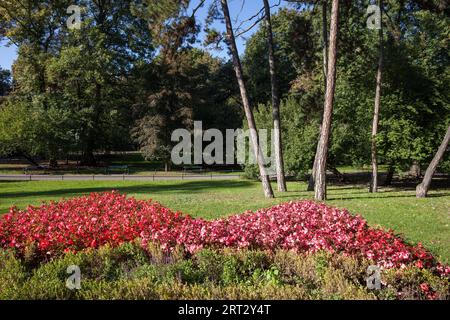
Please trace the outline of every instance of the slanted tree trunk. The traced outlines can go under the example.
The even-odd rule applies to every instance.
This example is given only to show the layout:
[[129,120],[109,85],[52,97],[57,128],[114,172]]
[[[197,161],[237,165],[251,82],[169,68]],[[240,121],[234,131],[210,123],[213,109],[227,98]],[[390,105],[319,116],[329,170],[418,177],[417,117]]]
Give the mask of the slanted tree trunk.
[[39,163],[34,159],[30,156],[25,153],[20,151],[18,154],[21,156],[31,164],[35,166],[39,166]]
[[277,79],[277,73],[275,57],[273,37],[270,8],[268,0],[263,0],[265,9],[265,18],[267,26],[267,37],[268,45],[269,61],[271,84],[272,106],[272,112],[274,131],[274,147],[278,191],[285,192],[287,191],[285,177],[284,164],[282,146],[280,111],[280,100]]
[[344,174],[339,171],[335,166],[328,164],[327,165],[328,170],[332,172],[336,177],[339,182],[344,182],[345,179]]
[[450,125],[447,130],[446,134],[440,146],[433,159],[429,165],[426,171],[422,182],[416,188],[416,198],[423,198],[427,196],[428,191],[431,184],[432,178],[435,172],[437,167],[442,159],[447,148],[450,142]]
[[330,36],[328,52],[327,86],[325,95],[323,119],[317,157],[317,166],[315,180],[315,199],[321,201],[326,199],[326,171],[328,147],[331,127],[331,122],[335,88],[336,70],[337,44],[338,25],[339,13],[339,0],[332,0],[332,6],[330,28]]
[[256,129],[256,125],[251,107],[249,101],[248,95],[243,76],[242,67],[236,44],[229,11],[227,0],[221,0],[221,3],[226,24],[228,45],[233,59],[233,64],[242,100],[244,110],[248,123],[250,134],[251,144],[259,169],[264,193],[267,198],[273,198],[274,196],[270,181],[265,169],[263,156],[259,142],[258,133]]
[[382,8],[383,2],[382,0],[378,0],[378,5],[380,9],[380,16],[379,43],[379,58],[376,79],[376,87],[374,109],[372,130],[371,145],[372,171],[372,176],[370,185],[369,192],[376,193],[378,190],[378,170],[377,147],[376,139],[378,132],[379,116],[381,100],[382,69],[383,67],[383,39],[382,16]]
[[[328,47],[327,12],[327,0],[323,0],[322,3],[322,42],[323,64],[324,90],[326,93],[327,81],[328,60],[327,53]],[[313,191],[315,183],[315,177],[317,169],[317,159],[319,147],[319,141],[318,141],[311,175],[310,175],[308,183],[307,191]],[[320,131],[321,133],[321,126]]]

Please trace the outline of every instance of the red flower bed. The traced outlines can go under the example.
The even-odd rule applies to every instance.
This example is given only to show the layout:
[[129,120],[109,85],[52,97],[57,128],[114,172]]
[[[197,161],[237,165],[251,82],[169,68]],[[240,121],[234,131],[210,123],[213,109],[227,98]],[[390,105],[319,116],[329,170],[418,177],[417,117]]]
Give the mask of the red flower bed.
[[23,255],[27,247],[34,246],[35,253],[43,257],[51,257],[66,251],[76,251],[108,244],[115,246],[141,237],[143,245],[150,241],[156,241],[168,250],[178,245],[184,246],[188,252],[193,252],[203,247],[225,247],[271,249],[279,248],[292,249],[304,252],[323,250],[366,257],[385,267],[399,267],[413,262],[420,267],[436,267],[441,274],[450,274],[450,267],[439,265],[428,251],[420,245],[414,246],[409,245],[390,231],[370,228],[362,217],[351,215],[348,211],[331,207],[311,201],[292,202],[257,211],[211,221],[197,219],[172,211],[153,201],[136,200],[114,192],[87,196],[20,210],[13,208],[0,221],[0,247],[6,248],[11,247]]

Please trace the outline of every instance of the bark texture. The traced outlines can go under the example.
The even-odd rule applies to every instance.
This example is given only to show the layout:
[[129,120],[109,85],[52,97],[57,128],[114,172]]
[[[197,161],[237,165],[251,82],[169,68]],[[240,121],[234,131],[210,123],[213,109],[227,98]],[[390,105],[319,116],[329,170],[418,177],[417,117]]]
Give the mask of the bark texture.
[[[327,82],[328,58],[327,56],[328,44],[327,8],[327,0],[323,0],[322,3],[322,42],[323,64],[324,90],[326,92]],[[312,171],[308,181],[307,191],[314,191],[315,179],[317,168],[318,153],[319,145],[319,140],[316,147],[316,151]],[[319,131],[321,133],[321,127]],[[319,138],[320,140],[320,135]]]
[[326,200],[326,172],[328,148],[330,132],[335,89],[336,69],[337,47],[338,22],[339,18],[339,0],[332,0],[332,6],[330,28],[330,36],[328,52],[327,86],[325,95],[323,119],[317,156],[317,166],[315,180],[315,199],[321,201]]
[[426,197],[430,187],[432,179],[437,167],[442,159],[449,144],[450,140],[450,127],[449,125],[445,136],[433,159],[429,165],[426,171],[422,182],[416,188],[416,198],[422,198]]
[[249,102],[248,93],[244,81],[242,67],[237,48],[228,6],[227,0],[221,0],[221,3],[226,25],[228,46],[232,55],[233,65],[238,83],[243,105],[244,110],[247,120],[250,133],[250,138],[253,151],[258,165],[264,193],[267,198],[273,198],[274,196],[272,188],[264,164],[264,160],[259,141],[258,133],[256,129],[256,125],[251,107]]
[[379,116],[381,101],[381,88],[382,80],[383,58],[383,39],[382,16],[382,11],[383,2],[382,0],[378,0],[378,5],[381,9],[380,12],[380,16],[379,43],[379,58],[376,79],[376,87],[374,109],[372,129],[371,149],[372,167],[372,175],[370,187],[368,192],[376,193],[378,190],[378,167],[377,146],[376,139],[378,132]]
[[280,99],[277,80],[277,72],[272,29],[270,7],[268,0],[263,0],[265,11],[265,17],[267,29],[267,35],[269,59],[269,63],[271,83],[272,111],[274,134],[274,149],[277,179],[277,183],[278,191],[285,192],[287,191],[285,176],[283,156],[281,131],[280,108]]

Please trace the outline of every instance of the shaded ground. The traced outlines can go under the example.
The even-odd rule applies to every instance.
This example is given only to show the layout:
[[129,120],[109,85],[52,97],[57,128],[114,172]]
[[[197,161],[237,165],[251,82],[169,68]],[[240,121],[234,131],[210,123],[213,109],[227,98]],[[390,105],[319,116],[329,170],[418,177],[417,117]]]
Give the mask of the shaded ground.
[[[97,155],[97,166],[81,166],[78,161],[74,159],[68,160],[58,160],[58,167],[50,168],[47,160],[36,160],[40,167],[31,164],[24,159],[19,158],[9,159],[0,159],[0,175],[15,174],[54,175],[72,175],[76,174],[89,175],[119,174],[142,175],[155,175],[159,176],[170,175],[195,174],[203,174],[207,173],[220,174],[231,174],[242,173],[240,166],[216,166],[212,167],[186,166],[173,168],[169,168],[169,172],[165,172],[164,164],[157,161],[146,161],[139,152],[124,153],[126,154]],[[126,166],[125,169],[120,167]]]
[[163,174],[155,172],[151,175],[135,174],[132,175],[128,174],[94,174],[90,175],[82,174],[33,174],[0,174],[0,181],[159,181],[182,180],[233,180],[240,179],[241,175],[229,173],[211,172],[194,173],[184,172],[168,172]]

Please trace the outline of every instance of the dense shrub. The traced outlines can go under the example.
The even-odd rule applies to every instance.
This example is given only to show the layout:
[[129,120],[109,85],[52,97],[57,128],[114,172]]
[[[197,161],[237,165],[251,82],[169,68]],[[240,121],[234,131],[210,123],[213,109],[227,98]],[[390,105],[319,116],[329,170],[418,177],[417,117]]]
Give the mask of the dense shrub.
[[[169,254],[155,245],[152,249],[153,254],[143,249],[141,244],[136,242],[113,247],[105,246],[98,249],[89,249],[75,254],[69,252],[37,267],[30,266],[7,250],[0,250],[0,299],[412,299],[449,299],[449,280],[413,266],[384,270],[381,275],[382,285],[381,290],[369,290],[366,286],[366,270],[371,262],[367,260],[323,251],[299,254],[291,250],[281,250],[269,251],[242,249],[223,249],[219,250],[203,249],[188,257],[180,257],[176,251]],[[66,287],[67,269],[69,265],[79,265],[81,272],[81,290],[70,290]],[[154,258],[158,250],[165,259],[159,260]]]

